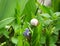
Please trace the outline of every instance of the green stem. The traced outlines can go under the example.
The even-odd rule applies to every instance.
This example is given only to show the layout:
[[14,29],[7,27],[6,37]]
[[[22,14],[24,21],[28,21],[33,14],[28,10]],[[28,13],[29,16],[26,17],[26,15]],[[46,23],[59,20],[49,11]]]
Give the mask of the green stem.
[[50,36],[48,34],[46,37],[46,46],[51,46],[49,45],[50,43]]

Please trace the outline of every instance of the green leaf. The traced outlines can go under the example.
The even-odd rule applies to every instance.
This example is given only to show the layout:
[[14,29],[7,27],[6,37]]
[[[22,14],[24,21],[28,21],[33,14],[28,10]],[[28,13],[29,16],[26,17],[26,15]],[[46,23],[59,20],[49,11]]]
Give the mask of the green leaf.
[[16,4],[16,0],[0,0],[0,20],[10,17],[14,16],[15,12]]
[[58,35],[51,35],[50,40],[50,44],[52,44],[56,43],[58,39]]
[[29,0],[25,7],[24,12],[26,14],[31,14],[31,13],[35,14],[36,8],[35,0]]
[[50,44],[50,46],[57,46],[54,44]]
[[55,22],[56,26],[56,29],[57,31],[60,30],[60,16],[57,20],[56,24]]
[[29,0],[25,7],[24,12],[23,12],[25,15],[25,21],[30,21],[32,17],[31,18],[32,14],[35,15],[36,9],[36,7],[35,0]]
[[2,35],[3,37],[3,35],[7,38],[9,38],[9,33],[5,28],[1,28],[0,31],[0,35]]
[[14,19],[14,17],[10,17],[5,19],[4,19],[0,21],[0,29],[4,27],[8,24],[12,22]]
[[46,18],[50,18],[51,16],[50,15],[45,13],[46,14],[41,14],[42,17]]
[[41,40],[42,36],[42,24],[40,23],[37,27],[33,27],[33,31],[32,42],[32,46],[37,46],[41,45],[42,40],[41,42],[42,38]]
[[56,12],[54,13],[56,16],[60,16],[60,12]]
[[18,0],[19,8],[20,12],[20,16],[22,14],[24,9],[25,9],[26,3],[27,5],[28,0]]
[[17,38],[13,37],[11,38],[13,39],[11,39],[14,44],[17,44],[18,40]]
[[60,0],[52,0],[52,8],[54,11],[54,12],[58,11],[56,12],[60,11]]
[[23,46],[23,38],[20,34],[20,36],[18,36],[18,42],[17,46]]
[[28,42],[29,41],[24,41],[24,46],[30,46]]
[[53,20],[57,20],[60,16],[60,12],[55,12],[52,17]]
[[53,12],[50,8],[43,5],[40,5],[39,7],[42,11],[42,12],[50,14],[52,17]]

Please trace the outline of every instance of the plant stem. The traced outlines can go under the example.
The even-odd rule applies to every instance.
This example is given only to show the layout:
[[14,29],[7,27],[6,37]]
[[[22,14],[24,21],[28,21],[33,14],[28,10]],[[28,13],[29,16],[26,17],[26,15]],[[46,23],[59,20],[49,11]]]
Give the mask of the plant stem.
[[50,43],[50,36],[48,34],[46,37],[46,46],[51,46],[49,45]]

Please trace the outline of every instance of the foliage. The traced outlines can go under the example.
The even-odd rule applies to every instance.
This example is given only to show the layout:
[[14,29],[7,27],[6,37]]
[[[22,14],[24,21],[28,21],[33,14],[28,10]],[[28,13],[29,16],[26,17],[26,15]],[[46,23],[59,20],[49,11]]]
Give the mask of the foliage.
[[[56,46],[57,44],[56,43],[60,42],[59,40],[59,36],[60,24],[60,12],[55,12],[51,9],[54,7],[47,7],[38,3],[36,0],[0,0],[0,46]],[[30,23],[30,21],[34,18],[38,20],[38,25],[35,26]],[[38,12],[38,10],[40,11],[42,12]]]

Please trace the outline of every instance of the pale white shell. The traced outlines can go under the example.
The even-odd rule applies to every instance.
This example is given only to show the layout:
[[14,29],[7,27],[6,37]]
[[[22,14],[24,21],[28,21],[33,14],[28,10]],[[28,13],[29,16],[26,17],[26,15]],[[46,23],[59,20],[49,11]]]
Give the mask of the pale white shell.
[[38,20],[34,18],[30,21],[31,25],[36,26],[38,25]]

